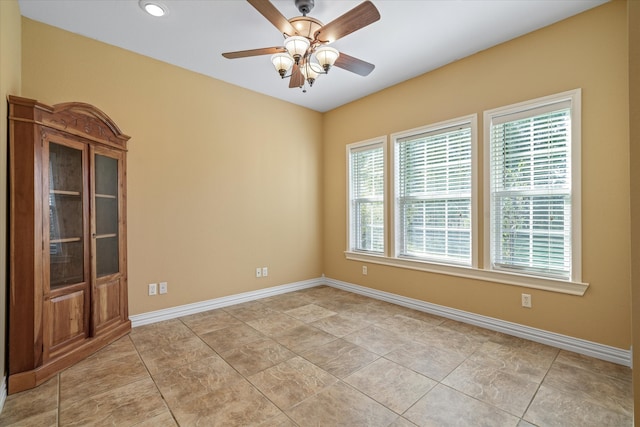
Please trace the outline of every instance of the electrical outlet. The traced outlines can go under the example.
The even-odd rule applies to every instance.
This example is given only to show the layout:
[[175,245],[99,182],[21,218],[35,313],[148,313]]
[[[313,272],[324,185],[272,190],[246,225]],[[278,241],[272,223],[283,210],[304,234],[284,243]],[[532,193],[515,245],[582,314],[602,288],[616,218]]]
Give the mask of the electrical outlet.
[[362,273],[363,275],[367,275],[368,273],[368,267],[366,266],[362,266]]
[[262,270],[259,266],[257,269],[256,267],[256,278],[258,278],[262,277]]
[[155,283],[153,283],[148,285],[148,295],[151,296],[157,295],[157,284]]
[[533,307],[532,306],[532,302],[531,295],[529,294],[524,294],[524,292],[521,296],[521,299],[522,307],[529,308]]
[[168,283],[166,282],[160,282],[159,285],[159,294],[166,294],[168,291]]
[[268,275],[268,267],[262,267],[262,277],[267,277]]

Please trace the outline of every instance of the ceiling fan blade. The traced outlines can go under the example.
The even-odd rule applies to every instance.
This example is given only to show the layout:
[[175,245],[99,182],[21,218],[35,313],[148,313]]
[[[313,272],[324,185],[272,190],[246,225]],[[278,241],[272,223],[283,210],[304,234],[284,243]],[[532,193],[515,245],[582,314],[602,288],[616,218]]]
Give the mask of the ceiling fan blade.
[[291,36],[297,34],[295,29],[289,22],[269,0],[247,0],[250,4],[268,20],[282,33]]
[[338,67],[357,74],[363,76],[367,76],[372,72],[375,67],[375,65],[359,59],[348,55],[341,52],[338,58],[334,64],[334,66]]
[[255,56],[273,54],[277,53],[286,52],[286,49],[283,47],[271,47],[267,48],[263,48],[240,51],[222,53],[222,56],[226,58],[231,59],[241,58]]
[[369,1],[365,1],[359,5],[324,26],[315,33],[315,38],[322,42],[332,42],[366,26],[380,19],[380,14],[376,7]]
[[299,88],[303,86],[305,81],[304,77],[298,65],[294,64],[292,68],[291,76],[290,77],[289,88]]

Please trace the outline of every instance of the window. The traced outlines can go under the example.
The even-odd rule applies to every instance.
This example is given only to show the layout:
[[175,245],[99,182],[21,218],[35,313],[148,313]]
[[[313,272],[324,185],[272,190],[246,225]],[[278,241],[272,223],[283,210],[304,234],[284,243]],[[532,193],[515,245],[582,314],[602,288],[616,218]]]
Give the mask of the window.
[[580,126],[580,91],[577,90],[537,100],[485,112],[485,128],[487,126],[485,159],[488,176],[486,193],[489,198],[488,238],[489,244],[488,269],[500,270],[565,280],[579,280],[580,268],[580,211],[579,194],[580,172],[579,134]]
[[384,138],[355,144],[347,146],[349,163],[349,241],[350,250],[368,252],[383,255],[385,251],[385,206],[384,202],[385,186],[385,155]]
[[473,265],[473,221],[474,213],[472,197],[473,179],[472,142],[475,138],[475,115],[456,122],[448,122],[394,135],[395,147],[395,230],[396,256],[400,257],[462,265]]

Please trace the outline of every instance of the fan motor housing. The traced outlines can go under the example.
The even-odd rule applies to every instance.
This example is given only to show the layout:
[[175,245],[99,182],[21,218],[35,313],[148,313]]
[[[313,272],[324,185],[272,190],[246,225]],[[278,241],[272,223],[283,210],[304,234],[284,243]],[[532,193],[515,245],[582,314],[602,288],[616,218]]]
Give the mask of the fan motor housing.
[[295,0],[295,4],[299,11],[303,16],[306,16],[313,9],[314,5],[314,0]]

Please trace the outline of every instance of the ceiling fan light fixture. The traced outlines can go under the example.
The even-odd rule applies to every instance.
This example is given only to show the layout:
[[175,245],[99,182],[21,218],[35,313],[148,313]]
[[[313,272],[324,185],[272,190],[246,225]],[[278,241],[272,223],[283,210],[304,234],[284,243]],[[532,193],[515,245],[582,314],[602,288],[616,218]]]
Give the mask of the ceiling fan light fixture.
[[322,67],[318,63],[308,62],[299,68],[305,79],[311,87],[313,84],[317,78],[323,71]]
[[321,66],[325,73],[334,65],[339,56],[339,51],[334,48],[328,46],[324,46],[319,48],[315,51],[315,55],[318,62],[320,66]]
[[293,66],[294,60],[288,53],[278,53],[271,56],[271,61],[279,75],[283,78],[285,77],[287,71]]
[[145,12],[155,17],[162,17],[168,13],[168,9],[162,4],[158,2],[149,0],[140,0],[139,5]]
[[285,39],[284,46],[295,61],[296,64],[299,64],[300,59],[306,54],[306,52],[310,45],[309,39],[299,36],[292,36]]

